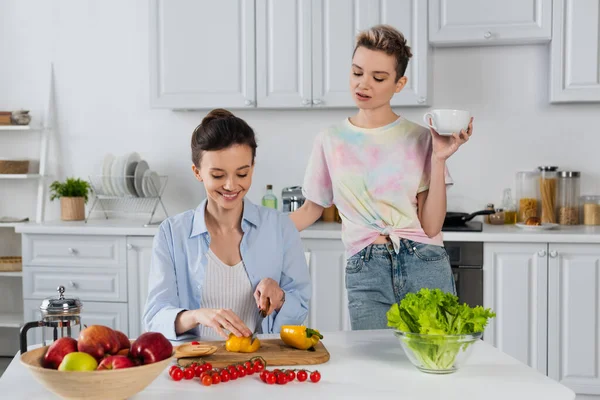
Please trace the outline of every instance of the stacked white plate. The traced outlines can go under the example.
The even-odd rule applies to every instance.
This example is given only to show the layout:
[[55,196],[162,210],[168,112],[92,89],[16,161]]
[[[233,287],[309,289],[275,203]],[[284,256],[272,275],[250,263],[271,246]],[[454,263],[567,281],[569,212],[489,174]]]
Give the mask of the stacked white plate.
[[102,194],[107,196],[126,197],[155,197],[159,195],[161,187],[161,181],[159,175],[154,171],[150,169],[148,163],[140,157],[139,153],[131,152],[120,156],[115,156],[109,153],[105,155],[101,173],[102,177]]

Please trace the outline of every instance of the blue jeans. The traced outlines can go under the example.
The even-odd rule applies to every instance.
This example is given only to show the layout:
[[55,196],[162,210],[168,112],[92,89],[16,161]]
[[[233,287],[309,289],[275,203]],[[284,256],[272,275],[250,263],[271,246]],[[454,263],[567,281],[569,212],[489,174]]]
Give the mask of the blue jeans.
[[401,301],[408,292],[417,292],[422,288],[438,288],[446,292],[456,293],[456,288],[448,256],[444,247],[419,243],[402,238],[400,251],[397,255],[391,243],[370,245],[347,260],[345,277],[349,306],[349,312],[352,330],[375,329],[387,328],[387,320],[386,313],[393,304]]

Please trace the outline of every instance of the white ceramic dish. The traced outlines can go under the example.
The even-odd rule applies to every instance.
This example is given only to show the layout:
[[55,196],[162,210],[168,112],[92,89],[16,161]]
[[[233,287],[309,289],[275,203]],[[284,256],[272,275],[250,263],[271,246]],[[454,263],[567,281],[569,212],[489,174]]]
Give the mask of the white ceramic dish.
[[110,196],[114,195],[111,182],[111,171],[112,165],[115,160],[115,156],[111,153],[105,155],[103,164],[102,173],[102,182],[103,190],[104,194]]
[[149,170],[149,164],[144,160],[140,160],[137,164],[135,169],[134,176],[134,187],[136,192],[139,197],[146,197],[145,195],[143,186],[144,182],[144,178],[145,172]]
[[[137,152],[132,152],[127,154],[124,158],[122,166],[122,176],[121,183],[123,191],[125,195],[138,196],[133,185],[134,176],[136,165],[132,166],[133,162],[137,164],[141,159],[141,158]],[[129,180],[131,180],[132,187],[129,187]]]
[[113,195],[118,196],[123,196],[125,193],[123,188],[121,188],[121,180],[122,180],[124,156],[118,156],[114,161],[111,167],[111,184],[113,192]]
[[560,224],[552,223],[542,223],[544,224],[538,226],[530,225],[526,225],[522,223],[517,223],[516,226],[521,229],[527,231],[538,231],[549,230],[557,228]]
[[160,192],[160,183],[161,185],[160,179],[158,175],[155,171],[149,170],[144,173],[144,191],[145,197],[157,197]]

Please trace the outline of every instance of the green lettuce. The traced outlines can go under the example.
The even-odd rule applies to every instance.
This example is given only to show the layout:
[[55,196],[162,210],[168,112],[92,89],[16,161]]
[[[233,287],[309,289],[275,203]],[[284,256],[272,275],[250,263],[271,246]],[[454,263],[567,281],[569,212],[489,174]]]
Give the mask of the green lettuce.
[[430,335],[432,337],[418,337],[409,335],[402,339],[426,368],[435,370],[452,368],[459,351],[467,349],[470,343],[459,337],[443,337],[438,335],[462,335],[483,332],[489,319],[495,317],[495,313],[480,306],[472,307],[458,302],[458,297],[450,293],[446,293],[438,289],[432,289],[423,288],[418,293],[408,293],[399,304],[394,304],[387,312],[388,326],[403,332]]

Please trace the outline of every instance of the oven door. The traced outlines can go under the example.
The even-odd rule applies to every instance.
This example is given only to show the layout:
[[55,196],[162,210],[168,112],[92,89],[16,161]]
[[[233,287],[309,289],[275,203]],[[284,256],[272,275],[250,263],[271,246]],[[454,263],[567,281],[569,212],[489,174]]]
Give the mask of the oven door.
[[453,267],[452,270],[455,282],[457,294],[460,303],[467,303],[470,307],[483,306],[483,269],[480,267]]

